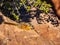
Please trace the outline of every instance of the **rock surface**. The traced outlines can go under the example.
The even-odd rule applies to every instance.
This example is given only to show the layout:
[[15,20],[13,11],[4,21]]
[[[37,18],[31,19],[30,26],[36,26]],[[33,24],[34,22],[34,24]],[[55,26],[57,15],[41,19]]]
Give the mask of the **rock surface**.
[[[55,27],[49,23],[43,24],[38,24],[36,20],[36,18],[34,18],[31,23],[31,25],[32,23],[35,29],[33,30],[27,30],[29,31],[21,29],[16,26],[12,25],[4,24],[5,23],[0,24],[0,45],[60,45],[60,25],[57,27]],[[4,15],[3,17],[6,22],[11,22],[15,23],[16,22],[12,21],[6,17]],[[2,14],[1,13],[1,15],[2,15]]]

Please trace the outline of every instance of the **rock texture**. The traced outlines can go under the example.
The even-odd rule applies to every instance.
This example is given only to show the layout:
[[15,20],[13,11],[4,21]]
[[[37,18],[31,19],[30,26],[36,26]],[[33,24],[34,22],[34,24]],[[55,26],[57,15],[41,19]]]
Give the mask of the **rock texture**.
[[[33,30],[25,30],[21,29],[16,26],[2,23],[1,25],[0,23],[0,45],[60,45],[60,26],[56,27],[55,27],[49,23],[43,24],[38,24],[36,20],[36,18],[34,18],[33,20],[32,18],[31,25],[32,23],[35,29]],[[17,23],[13,21],[6,17],[1,14],[0,15],[2,15],[4,20],[7,22],[10,22]]]

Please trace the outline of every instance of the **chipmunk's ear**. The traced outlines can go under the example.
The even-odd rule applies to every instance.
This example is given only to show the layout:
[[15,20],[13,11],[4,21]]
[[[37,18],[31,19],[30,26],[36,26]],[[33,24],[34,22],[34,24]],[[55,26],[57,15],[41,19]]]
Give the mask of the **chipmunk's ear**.
[[1,25],[4,20],[2,15],[0,15],[0,23]]

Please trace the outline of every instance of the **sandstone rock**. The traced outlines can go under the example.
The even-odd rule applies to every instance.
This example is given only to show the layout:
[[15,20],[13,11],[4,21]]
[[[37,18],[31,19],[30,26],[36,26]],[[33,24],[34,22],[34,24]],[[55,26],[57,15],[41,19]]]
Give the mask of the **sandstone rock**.
[[[30,30],[26,31],[28,30],[23,30],[23,29],[16,27],[18,26],[6,24],[2,23],[0,26],[0,45],[60,45],[60,24],[58,27],[54,27],[51,23],[42,24],[38,24],[36,20],[36,16],[34,19],[32,19],[30,23],[34,26],[35,29]],[[4,15],[3,17],[5,21],[6,19],[7,23],[8,21],[11,22],[15,23],[17,22],[11,21],[8,17],[7,19]]]
[[55,7],[57,14],[58,17],[60,17],[60,1],[58,0],[52,0],[53,3]]
[[56,11],[57,15],[59,18],[60,20],[60,0],[45,0],[48,1],[50,4],[51,2],[54,7],[52,8],[55,8],[55,13]]

